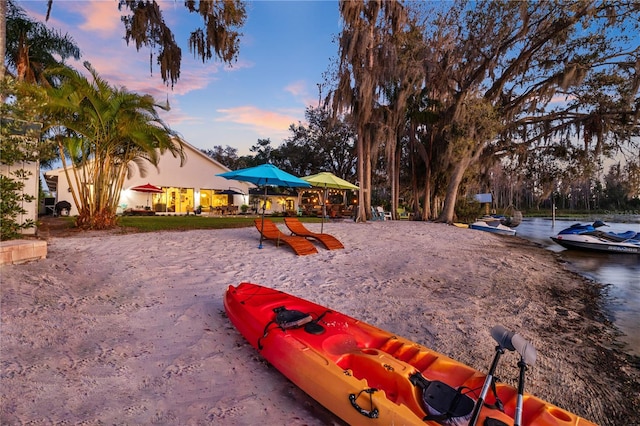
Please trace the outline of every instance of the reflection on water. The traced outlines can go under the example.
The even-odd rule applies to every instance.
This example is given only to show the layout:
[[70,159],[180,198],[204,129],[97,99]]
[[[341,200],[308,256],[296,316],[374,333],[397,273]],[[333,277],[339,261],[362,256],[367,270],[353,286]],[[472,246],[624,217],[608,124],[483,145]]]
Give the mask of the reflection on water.
[[[571,264],[571,268],[577,272],[597,282],[610,285],[608,294],[611,299],[606,303],[606,308],[613,318],[615,325],[626,335],[620,339],[627,344],[628,351],[636,355],[640,355],[640,255],[623,254],[598,253],[575,250],[567,250],[552,241],[549,237],[579,221],[555,220],[555,226],[552,220],[539,218],[525,219],[517,228],[517,236],[539,243],[549,250],[560,253],[562,258]],[[617,222],[610,222],[600,217],[590,220],[580,221],[584,224],[597,219],[603,219],[609,227],[600,229],[607,231],[622,232],[630,230],[640,233],[640,216],[627,216],[623,218],[617,217],[616,220],[623,220],[627,223]]]

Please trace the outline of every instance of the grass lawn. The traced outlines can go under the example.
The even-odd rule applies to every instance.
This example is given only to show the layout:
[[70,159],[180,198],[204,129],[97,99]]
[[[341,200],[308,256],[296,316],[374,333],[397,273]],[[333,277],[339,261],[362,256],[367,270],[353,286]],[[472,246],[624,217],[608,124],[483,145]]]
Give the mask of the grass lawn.
[[[146,232],[180,230],[211,229],[219,229],[249,227],[254,226],[254,220],[261,216],[250,215],[211,217],[204,215],[187,215],[165,216],[158,215],[154,216],[119,216],[118,221],[118,227],[127,232]],[[54,232],[59,232],[78,231],[75,227],[75,217],[58,217],[46,216],[39,219],[38,228]],[[322,218],[314,217],[298,217],[302,222],[315,223],[320,223]],[[277,223],[283,223],[284,219],[282,216],[264,216]]]
[[[184,230],[207,229],[219,229],[249,227],[254,226],[254,219],[260,216],[242,216],[212,217],[196,215],[190,215],[188,216],[123,216],[119,218],[119,226],[129,229],[133,228],[139,232],[149,232],[167,230]],[[304,222],[320,222],[322,218],[312,218],[299,218]],[[283,223],[283,217],[278,217],[264,216],[275,222]]]
[[[219,229],[249,227],[254,226],[254,219],[261,217],[253,215],[221,216],[212,217],[205,215],[169,215],[165,216],[158,215],[154,216],[119,216],[117,225],[127,231],[138,232],[147,232],[177,230]],[[556,213],[556,218],[572,218],[579,219],[585,216],[579,212],[564,211]],[[57,217],[57,220],[65,223],[59,225],[66,229],[73,229],[75,225],[75,217]],[[525,217],[551,217],[551,212],[542,210],[533,212],[523,212]],[[321,217],[298,217],[302,222],[321,223]],[[264,216],[277,223],[283,223],[283,216]]]

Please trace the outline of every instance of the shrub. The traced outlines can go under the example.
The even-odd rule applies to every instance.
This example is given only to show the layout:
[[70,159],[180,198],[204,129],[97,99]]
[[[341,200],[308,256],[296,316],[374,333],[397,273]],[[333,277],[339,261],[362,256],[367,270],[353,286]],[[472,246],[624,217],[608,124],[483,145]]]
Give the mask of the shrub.
[[479,202],[473,199],[462,198],[457,200],[455,208],[455,213],[458,221],[467,223],[475,221],[481,214],[481,206]]
[[1,162],[3,171],[0,175],[0,240],[20,238],[20,231],[34,227],[35,223],[31,218],[18,222],[18,216],[28,213],[23,207],[25,203],[30,203],[36,201],[36,194],[28,194],[24,192],[25,182],[31,177],[33,173],[17,166],[26,162],[37,162],[37,157],[31,145],[37,144],[37,138],[30,138],[25,136],[32,125],[26,123],[9,119],[2,119],[2,137],[0,146],[2,151]]

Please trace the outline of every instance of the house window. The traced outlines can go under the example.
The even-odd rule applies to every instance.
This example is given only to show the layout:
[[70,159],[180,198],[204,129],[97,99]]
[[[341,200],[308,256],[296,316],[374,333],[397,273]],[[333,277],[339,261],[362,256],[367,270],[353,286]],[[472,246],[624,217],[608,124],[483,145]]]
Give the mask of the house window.
[[[193,212],[195,208],[194,197],[194,188],[186,188],[168,187],[166,190],[166,212],[181,213]],[[164,193],[160,195],[164,197]]]
[[200,201],[199,205],[201,206],[203,212],[209,212],[213,210],[214,204],[214,199],[215,191],[210,189],[200,189]]
[[266,200],[262,197],[258,196],[251,196],[250,199],[250,203],[252,207],[253,210],[257,212],[261,212],[264,206],[266,205],[265,210],[267,211],[271,211],[272,207],[272,201],[270,197],[269,196]]
[[216,207],[226,206],[229,204],[228,201],[228,195],[224,194],[214,194],[213,197],[213,206]]

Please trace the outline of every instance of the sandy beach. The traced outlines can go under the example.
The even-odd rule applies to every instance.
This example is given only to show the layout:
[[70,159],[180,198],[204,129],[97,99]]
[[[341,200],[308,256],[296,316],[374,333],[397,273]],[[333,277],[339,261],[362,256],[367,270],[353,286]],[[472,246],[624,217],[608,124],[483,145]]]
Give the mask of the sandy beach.
[[[394,221],[359,224],[346,221],[325,224],[324,230],[342,240],[345,250],[328,251],[318,245],[318,254],[303,257],[267,241],[260,250],[256,228],[178,232],[139,233],[93,232],[64,237],[48,236],[48,259],[26,264],[1,267],[0,392],[0,425],[38,424],[199,425],[212,424],[249,425],[324,425],[342,422],[303,393],[261,358],[226,319],[222,296],[229,285],[249,281],[282,290],[332,308],[425,345],[486,373],[495,352],[489,329],[499,324],[516,331],[536,346],[539,358],[528,374],[525,390],[601,425],[640,425],[640,372],[637,364],[616,348],[615,332],[598,310],[598,286],[565,269],[557,256],[524,240],[434,223]],[[496,376],[514,386],[517,381],[516,355],[502,359]],[[309,224],[309,228],[319,232],[321,224]]]

